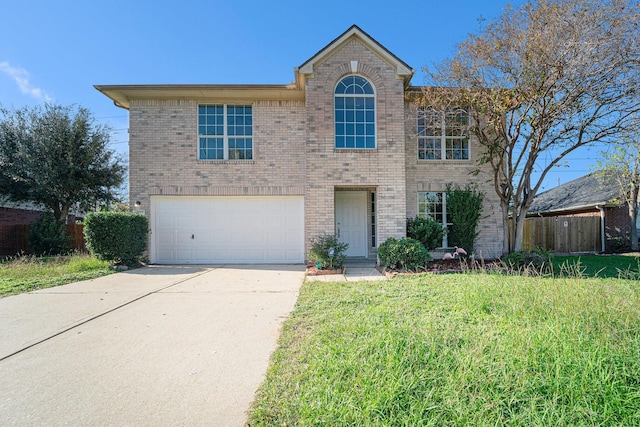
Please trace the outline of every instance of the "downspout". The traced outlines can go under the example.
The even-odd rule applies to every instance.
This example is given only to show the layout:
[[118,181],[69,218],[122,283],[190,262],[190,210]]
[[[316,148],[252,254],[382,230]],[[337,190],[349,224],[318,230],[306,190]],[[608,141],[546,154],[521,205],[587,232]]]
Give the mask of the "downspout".
[[601,252],[605,253],[605,213],[604,208],[598,205],[594,206],[600,211],[600,215],[601,221],[600,220],[601,242]]

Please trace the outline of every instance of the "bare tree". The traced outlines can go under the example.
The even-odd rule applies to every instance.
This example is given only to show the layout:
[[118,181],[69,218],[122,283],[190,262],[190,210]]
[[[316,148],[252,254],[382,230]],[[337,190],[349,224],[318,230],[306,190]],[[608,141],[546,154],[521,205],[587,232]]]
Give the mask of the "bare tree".
[[507,7],[501,17],[486,26],[485,30],[460,44],[458,53],[452,58],[432,68],[425,67],[429,85],[423,89],[422,107],[449,108],[454,105],[468,107],[472,116],[470,130],[484,149],[481,162],[490,164],[496,193],[500,197],[505,235],[503,245],[503,253],[521,250],[525,216],[547,173],[572,151],[592,143],[614,141],[632,124],[632,115],[640,109],[640,60],[639,3],[627,0],[533,0],[517,8]]
[[619,189],[619,195],[615,201],[621,204],[627,204],[628,208],[628,218],[630,229],[630,242],[632,250],[637,251],[639,247],[637,226],[639,197],[640,191],[640,142],[639,133],[624,138],[622,142],[606,152],[602,152],[603,160],[598,163],[598,174],[602,179],[603,185],[615,187]]

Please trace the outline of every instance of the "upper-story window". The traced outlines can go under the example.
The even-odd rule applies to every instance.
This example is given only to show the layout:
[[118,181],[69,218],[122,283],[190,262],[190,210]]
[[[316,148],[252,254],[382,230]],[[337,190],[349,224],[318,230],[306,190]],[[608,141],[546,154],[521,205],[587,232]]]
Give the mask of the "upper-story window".
[[351,75],[342,79],[337,85],[334,92],[335,108],[335,149],[376,149],[375,122],[375,95],[373,86],[369,81],[359,75]]
[[428,108],[418,110],[417,124],[418,136],[418,160],[470,160],[469,135],[469,114],[467,109],[461,108],[454,108],[443,111]]
[[210,104],[198,106],[198,160],[253,160],[252,121],[252,107],[243,105]]

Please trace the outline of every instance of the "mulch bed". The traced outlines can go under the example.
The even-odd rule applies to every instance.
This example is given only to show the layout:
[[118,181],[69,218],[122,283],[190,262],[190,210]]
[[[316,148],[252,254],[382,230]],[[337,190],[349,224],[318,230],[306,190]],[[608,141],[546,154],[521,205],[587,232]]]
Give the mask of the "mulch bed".
[[431,273],[437,274],[446,273],[459,273],[470,270],[477,270],[491,267],[493,263],[492,261],[482,262],[475,260],[448,259],[446,260],[434,260],[430,262],[425,270],[418,272],[405,272],[394,270],[384,270],[383,273],[387,277],[392,277],[401,274],[412,275],[410,274]]
[[344,269],[329,270],[330,269],[318,269],[317,266],[313,265],[308,265],[306,269],[306,274],[310,276],[329,275],[339,274],[343,274],[344,273]]
[[[482,263],[476,260],[446,259],[448,260],[434,260],[430,262],[425,270],[418,272],[406,272],[394,270],[387,270],[378,267],[378,270],[387,277],[392,277],[401,274],[432,273],[436,274],[441,273],[458,273],[469,270],[475,270],[490,267],[494,263],[490,261]],[[344,269],[331,270],[325,269],[319,269],[314,265],[308,265],[306,269],[306,274],[310,276],[344,274]]]

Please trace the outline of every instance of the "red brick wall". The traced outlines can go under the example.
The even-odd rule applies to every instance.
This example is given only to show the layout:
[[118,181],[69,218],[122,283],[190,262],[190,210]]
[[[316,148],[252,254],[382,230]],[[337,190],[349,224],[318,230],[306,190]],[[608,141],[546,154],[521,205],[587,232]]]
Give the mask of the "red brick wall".
[[14,208],[0,207],[0,226],[9,225],[29,224],[38,220],[42,212],[31,210]]
[[628,208],[626,203],[618,207],[610,208],[606,208],[605,221],[605,234],[607,238],[606,247],[607,245],[607,251],[615,251],[620,250],[620,245],[629,246],[629,240],[631,231],[628,216]]

